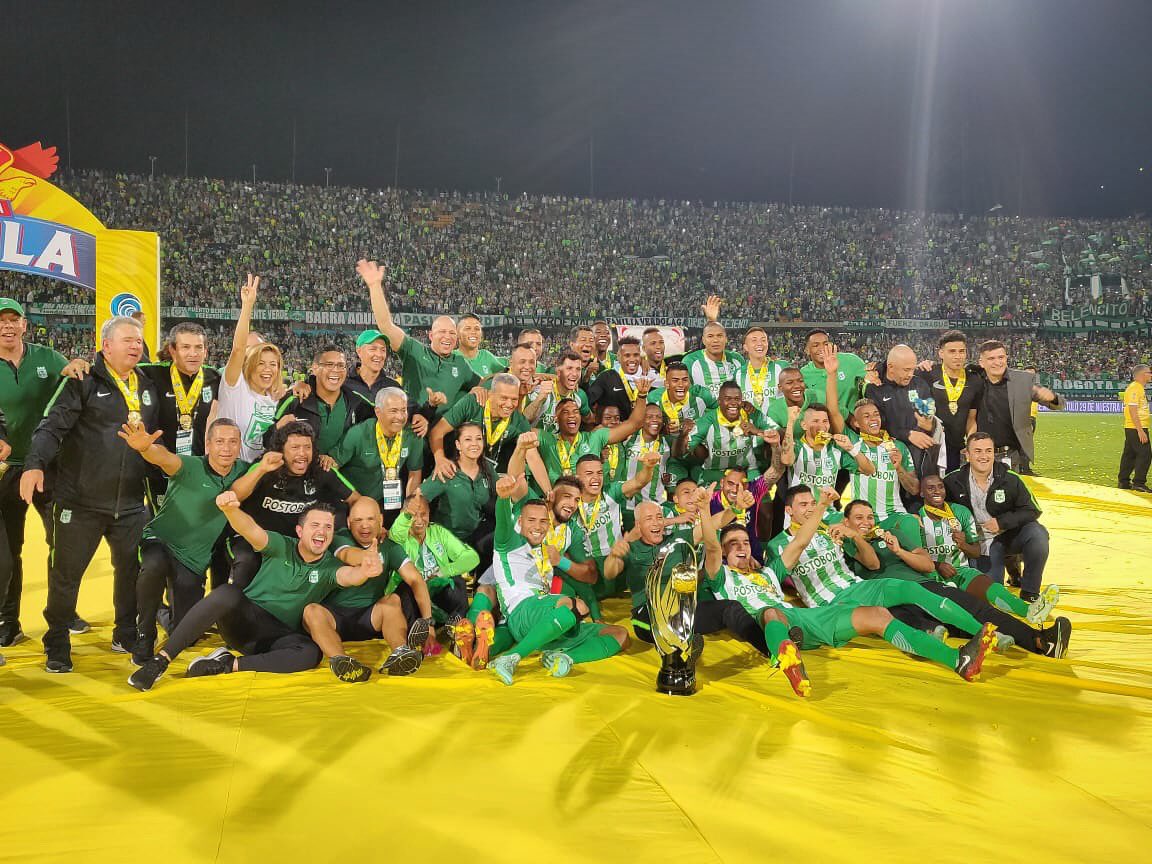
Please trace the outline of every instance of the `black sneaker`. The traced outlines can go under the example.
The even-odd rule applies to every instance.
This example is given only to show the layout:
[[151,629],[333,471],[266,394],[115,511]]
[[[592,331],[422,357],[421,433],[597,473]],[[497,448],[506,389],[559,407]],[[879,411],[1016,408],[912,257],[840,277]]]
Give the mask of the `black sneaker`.
[[333,673],[339,680],[350,683],[357,683],[367,681],[372,673],[371,668],[350,656],[334,656],[328,661]]
[[158,679],[164,674],[168,667],[170,661],[162,655],[158,654],[144,662],[128,679],[128,683],[136,689],[142,692],[150,690]]
[[420,668],[423,658],[423,653],[406,645],[402,645],[392,651],[380,668],[380,672],[395,676],[406,676],[414,673]]
[[[131,646],[127,645],[119,640],[114,639],[111,644],[111,648],[112,652],[122,654],[128,654],[133,652],[135,643]],[[150,654],[147,656],[151,656],[151,652]]]
[[131,653],[131,662],[138,667],[143,666],[149,659],[155,655],[155,641],[147,638],[142,635],[138,634],[136,640],[135,645]]
[[414,650],[422,652],[430,631],[430,627],[431,619],[419,618],[411,625],[408,633],[406,643],[407,647]]
[[18,622],[12,625],[5,623],[0,625],[0,647],[10,647],[28,639]]
[[1130,490],[1132,487],[1130,482],[1120,482],[1117,486],[1118,489],[1123,490]]
[[69,632],[74,635],[81,635],[87,633],[91,630],[91,625],[85,620],[78,616],[68,625]]
[[1057,659],[1063,659],[1066,655],[1070,639],[1072,626],[1070,620],[1065,617],[1057,617],[1051,626],[1043,631],[1046,641],[1044,655]]
[[48,654],[45,665],[46,672],[56,674],[69,673],[73,671],[73,667],[70,652],[66,650],[65,651]]
[[199,677],[232,673],[235,660],[235,656],[225,648],[219,648],[206,655],[195,659],[189,664],[184,677]]
[[1152,493],[1152,488],[1150,488],[1145,484],[1134,484],[1131,486],[1131,490],[1143,493]]

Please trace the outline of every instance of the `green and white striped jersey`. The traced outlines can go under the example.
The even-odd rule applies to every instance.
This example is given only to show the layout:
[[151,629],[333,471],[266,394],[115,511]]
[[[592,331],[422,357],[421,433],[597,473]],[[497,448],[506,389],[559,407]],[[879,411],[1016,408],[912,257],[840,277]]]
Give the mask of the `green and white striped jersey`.
[[552,570],[544,543],[537,547],[532,547],[518,531],[512,504],[509,499],[501,498],[496,503],[496,529],[494,537],[493,573],[503,612],[508,616],[523,600],[533,597],[543,597],[550,593]]
[[[894,514],[907,512],[901,500],[897,469],[889,454],[887,447],[879,444],[871,445],[863,441],[857,433],[851,430],[845,433],[855,443],[860,443],[862,454],[869,458],[876,469],[874,475],[865,475],[860,472],[855,459],[850,457],[845,460],[845,466],[850,473],[850,498],[867,501],[873,508],[877,523]],[[910,452],[904,442],[894,441],[901,462],[906,471],[915,472]]]
[[[840,591],[861,580],[850,570],[845,558],[845,553],[827,534],[817,533],[801,554],[800,559],[790,573],[794,585],[803,603],[808,607],[822,606],[834,602]],[[768,545],[777,560],[781,560],[782,551],[792,539],[791,534],[785,531],[775,537]],[[846,539],[846,544],[853,542]]]
[[[952,536],[952,528],[947,519],[939,518],[928,513],[926,508],[921,508],[919,513],[924,544],[933,561],[947,563],[955,567],[970,567],[968,559],[956,544]],[[958,504],[950,504],[953,515],[959,523],[967,541],[971,543],[980,543],[980,538],[972,512],[965,506]]]
[[778,375],[788,365],[779,360],[767,360],[763,368],[754,370],[750,365],[742,365],[735,378],[741,388],[745,401],[749,402],[759,411],[767,416],[768,406],[773,400],[782,398],[777,389]]
[[[694,534],[694,524],[690,522],[664,526],[664,535],[667,541],[676,537],[684,540],[691,545],[695,545]],[[661,505],[663,515],[666,520],[676,518],[683,515],[679,507],[672,501],[668,500]]]
[[[703,471],[715,474],[737,467],[747,469],[750,480],[756,478],[771,465],[771,455],[764,441],[757,436],[745,435],[739,425],[733,427],[724,425],[720,422],[719,409],[711,409],[698,423],[689,441],[688,447],[690,451],[702,443],[708,447],[708,456],[702,464]],[[767,420],[758,412],[754,410],[748,419],[758,429],[767,429]]]
[[578,388],[574,393],[563,397],[558,397],[553,390],[544,397],[544,405],[537,417],[536,428],[548,430],[554,435],[558,434],[558,426],[555,415],[556,405],[564,398],[570,398],[576,400],[582,417],[589,416],[591,410],[586,393]]
[[705,351],[702,349],[686,354],[683,360],[689,371],[693,383],[707,389],[713,399],[718,397],[720,386],[727,381],[736,380],[738,374],[744,365],[744,358],[735,352],[725,351],[724,360],[717,362],[708,357]]
[[661,457],[660,463],[653,471],[652,480],[626,504],[628,510],[633,510],[638,502],[645,501],[663,503],[667,498],[667,492],[662,479],[667,469],[667,463],[671,455],[671,446],[669,437],[661,436],[651,442],[643,439],[643,432],[638,432],[621,444],[620,463],[614,478],[622,482],[636,476],[640,470],[639,458],[646,452],[658,452]]
[[845,464],[855,461],[831,441],[817,451],[802,438],[795,442],[795,461],[791,467],[789,485],[804,485],[809,487],[816,496],[822,488],[835,485],[836,475]]
[[586,556],[601,559],[607,556],[614,544],[621,537],[621,508],[626,500],[623,493],[622,484],[617,481],[605,485],[600,496],[594,502],[588,503],[581,500],[570,523],[572,527],[572,541],[574,545],[581,545]]
[[[699,421],[709,410],[716,407],[716,400],[708,390],[697,385],[690,385],[683,406],[670,405],[674,409],[678,408],[678,417],[679,421],[688,420]],[[664,402],[663,398],[666,392],[665,387],[650,391],[647,401],[651,404],[661,405],[666,419],[671,422],[674,418],[669,405]],[[673,398],[669,395],[669,401]]]
[[789,575],[780,558],[775,556],[763,569],[751,571],[741,571],[724,564],[711,582],[714,593],[718,599],[736,600],[755,618],[764,608],[791,608],[792,604],[787,601],[781,587],[781,581]]

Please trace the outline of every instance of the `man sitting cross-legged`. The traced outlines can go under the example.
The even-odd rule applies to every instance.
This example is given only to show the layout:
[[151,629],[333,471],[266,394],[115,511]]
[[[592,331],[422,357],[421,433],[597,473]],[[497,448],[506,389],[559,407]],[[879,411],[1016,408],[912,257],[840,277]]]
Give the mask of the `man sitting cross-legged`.
[[185,676],[194,677],[242,671],[297,672],[315,667],[322,652],[302,630],[303,609],[320,600],[338,587],[360,585],[381,573],[383,567],[374,542],[359,567],[345,566],[329,553],[334,533],[335,513],[329,505],[313,504],[301,514],[296,529],[297,543],[278,533],[266,531],[240,509],[240,501],[231,490],[217,497],[217,504],[234,530],[261,555],[261,564],[253,580],[243,589],[230,583],[217,588],[190,609],[160,652],[134,672],[128,682],[139,691],[149,690],[178,655],[217,624],[227,645],[244,654],[239,658],[224,647],[191,662]]

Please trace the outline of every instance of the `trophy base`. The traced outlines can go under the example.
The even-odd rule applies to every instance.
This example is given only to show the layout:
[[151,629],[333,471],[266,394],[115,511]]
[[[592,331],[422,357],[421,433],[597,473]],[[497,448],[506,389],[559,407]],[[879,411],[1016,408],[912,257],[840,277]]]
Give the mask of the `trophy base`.
[[666,695],[681,696],[692,696],[696,691],[695,657],[691,653],[686,659],[678,650],[672,654],[663,656],[662,665],[657,677],[656,690]]

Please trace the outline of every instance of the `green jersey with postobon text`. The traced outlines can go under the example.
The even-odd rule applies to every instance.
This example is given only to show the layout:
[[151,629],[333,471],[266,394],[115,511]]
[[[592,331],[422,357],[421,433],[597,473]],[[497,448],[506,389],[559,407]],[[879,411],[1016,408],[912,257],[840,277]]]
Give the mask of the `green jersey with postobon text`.
[[[955,567],[970,567],[969,561],[952,536],[952,527],[947,519],[937,517],[928,513],[926,508],[922,508],[919,512],[924,545],[935,562],[950,564]],[[955,519],[959,524],[968,543],[979,544],[980,538],[972,512],[965,506],[953,503],[949,505]]]
[[791,608],[792,604],[786,600],[781,585],[782,580],[789,574],[778,556],[769,560],[763,568],[749,571],[739,570],[724,563],[716,576],[711,579],[711,586],[718,599],[737,600],[754,618],[765,608]]
[[536,426],[540,429],[545,429],[554,434],[558,434],[558,426],[555,414],[557,405],[564,399],[572,399],[577,402],[581,417],[588,417],[591,413],[591,408],[586,393],[578,387],[573,393],[560,395],[556,394],[554,390],[550,392],[544,397],[544,404],[537,416]]
[[494,539],[493,573],[502,608],[506,616],[510,616],[515,608],[526,599],[547,596],[550,592],[552,569],[544,544],[534,547],[518,532],[512,502],[504,497],[496,503],[496,528]]
[[652,479],[642,488],[638,494],[628,501],[627,509],[632,510],[640,501],[650,501],[662,504],[667,498],[667,492],[663,482],[663,476],[666,472],[668,461],[671,456],[671,438],[659,435],[655,441],[648,441],[642,432],[638,432],[620,445],[620,460],[614,478],[622,482],[635,476],[641,471],[640,458],[645,452],[654,452],[660,455],[661,461],[653,470]]
[[590,431],[582,431],[577,433],[575,441],[570,443],[548,430],[541,430],[538,434],[538,448],[551,481],[555,481],[559,476],[573,474],[578,461],[582,456],[590,454],[600,457],[604,448],[608,445],[610,430],[604,427],[598,427]]
[[740,368],[735,379],[740,386],[744,399],[766,416],[770,403],[777,398],[781,398],[777,388],[777,383],[780,372],[789,365],[779,360],[766,360],[763,366],[754,369],[748,363]]
[[685,355],[683,360],[689,371],[693,383],[706,389],[715,400],[718,396],[721,385],[728,381],[736,380],[738,374],[744,365],[744,358],[735,352],[725,351],[723,359],[718,361],[710,358],[704,350],[700,349]]
[[623,491],[623,484],[616,482],[606,483],[599,497],[591,503],[582,500],[578,503],[577,510],[570,523],[573,535],[573,545],[580,545],[588,557],[600,559],[606,557],[615,543],[621,537],[621,508],[626,500]]
[[301,630],[303,609],[311,603],[318,603],[338,587],[337,574],[343,565],[328,551],[317,561],[307,562],[300,555],[297,541],[269,530],[267,546],[260,551],[262,563],[251,583],[244,590],[244,594],[253,602],[274,616],[287,626],[297,631]]
[[[875,469],[875,474],[865,475],[860,471],[855,459],[850,457],[844,460],[850,475],[850,498],[865,500],[872,506],[877,521],[883,520],[894,514],[907,512],[901,500],[899,478],[896,464],[892,459],[886,446],[879,444],[873,445],[863,441],[856,432],[849,430],[846,434],[855,443],[860,443],[862,454],[870,459]],[[894,441],[899,461],[906,471],[915,473],[910,452],[904,442]]]
[[[701,444],[705,444],[709,454],[702,464],[706,482],[730,468],[742,468],[747,470],[749,479],[755,479],[771,465],[771,455],[763,439],[754,435],[745,435],[740,425],[729,426],[720,422],[719,409],[712,409],[699,421],[688,443],[689,453]],[[757,411],[753,411],[747,419],[758,429],[768,429],[766,419]]]
[[805,439],[798,439],[795,445],[795,461],[791,467],[789,485],[806,485],[816,496],[824,487],[834,487],[838,471],[849,462],[854,462],[853,458],[849,456],[834,443],[830,441],[820,449],[813,448]]
[[[818,532],[802,552],[797,563],[790,572],[793,584],[804,604],[810,607],[826,605],[833,602],[840,591],[861,580],[850,569],[845,557],[855,549],[853,541],[849,539],[844,540],[844,551],[826,534]],[[786,530],[772,539],[768,545],[777,560],[781,560],[782,551],[793,538]]]

